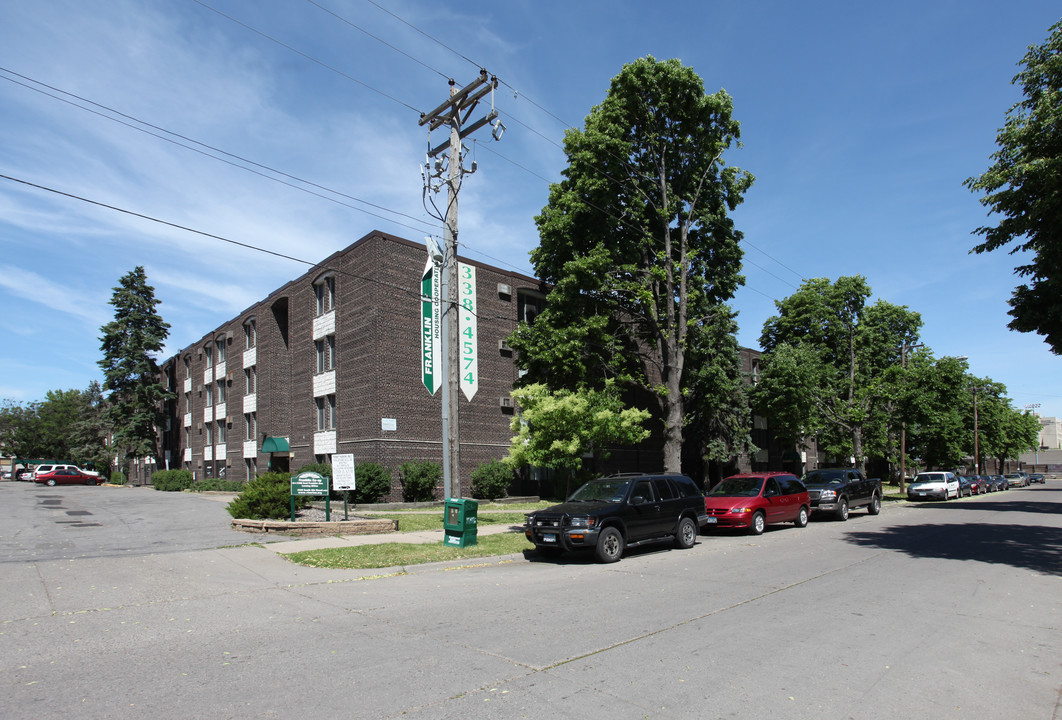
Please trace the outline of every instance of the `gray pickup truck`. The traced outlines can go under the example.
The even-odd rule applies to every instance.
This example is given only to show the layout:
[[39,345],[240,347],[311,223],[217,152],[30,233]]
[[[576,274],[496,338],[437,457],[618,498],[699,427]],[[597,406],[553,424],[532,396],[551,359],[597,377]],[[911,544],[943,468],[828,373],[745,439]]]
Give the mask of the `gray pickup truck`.
[[868,514],[875,515],[880,512],[882,494],[880,478],[867,479],[858,469],[840,468],[825,468],[807,472],[802,479],[809,493],[812,515],[831,513],[839,520],[843,521],[848,519],[850,508],[866,507]]

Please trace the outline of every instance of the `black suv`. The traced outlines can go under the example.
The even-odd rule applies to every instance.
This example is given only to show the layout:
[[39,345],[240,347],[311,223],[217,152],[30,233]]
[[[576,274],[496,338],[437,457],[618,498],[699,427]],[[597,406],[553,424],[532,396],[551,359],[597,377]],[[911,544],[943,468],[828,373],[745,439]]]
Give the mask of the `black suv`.
[[626,548],[663,540],[672,540],[679,549],[693,547],[700,530],[708,523],[703,494],[688,476],[668,474],[623,474],[596,479],[581,486],[564,503],[528,514],[524,536],[545,554],[558,554],[563,551],[594,550],[599,560],[607,563],[619,561]]
[[876,515],[880,512],[882,495],[880,478],[867,479],[859,469],[832,468],[809,471],[803,476],[802,481],[808,490],[813,514],[831,513],[840,521],[848,520],[850,508],[866,506],[869,515]]

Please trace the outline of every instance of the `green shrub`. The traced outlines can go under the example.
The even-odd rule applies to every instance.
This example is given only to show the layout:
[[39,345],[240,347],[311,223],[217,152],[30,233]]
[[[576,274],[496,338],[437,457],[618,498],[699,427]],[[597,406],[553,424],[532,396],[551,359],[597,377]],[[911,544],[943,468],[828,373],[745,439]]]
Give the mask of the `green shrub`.
[[392,474],[390,470],[376,463],[364,462],[356,465],[356,488],[353,493],[353,501],[358,504],[368,504],[377,502],[379,498],[390,493],[392,482]]
[[[231,517],[245,519],[282,519],[290,516],[291,496],[291,477],[288,473],[273,472],[260,475],[244,486],[243,490],[227,507]],[[295,498],[297,507],[306,507],[311,499],[301,496]]]
[[400,478],[402,489],[402,494],[404,502],[422,502],[435,500],[435,490],[442,476],[441,465],[430,461],[409,461],[400,466]]
[[191,488],[193,483],[193,476],[190,470],[185,469],[157,470],[152,476],[152,484],[155,490],[167,492],[179,492]]
[[500,460],[495,460],[478,467],[471,474],[471,492],[473,498],[481,499],[494,500],[501,497],[505,497],[514,477],[511,467],[506,463]]
[[124,473],[120,472],[115,472],[110,475],[109,481],[111,484],[122,485],[126,484],[126,477]]
[[209,478],[201,481],[192,488],[197,491],[241,492],[246,485],[243,481],[237,480],[231,480],[220,478]]

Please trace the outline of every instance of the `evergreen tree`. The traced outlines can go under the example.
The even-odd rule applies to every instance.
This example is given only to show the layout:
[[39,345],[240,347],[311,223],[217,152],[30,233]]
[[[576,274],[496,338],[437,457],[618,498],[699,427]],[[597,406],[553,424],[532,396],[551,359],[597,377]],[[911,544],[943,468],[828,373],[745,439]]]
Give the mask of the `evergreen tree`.
[[148,285],[143,267],[138,266],[120,279],[109,303],[115,308],[115,319],[102,327],[101,347],[104,357],[99,362],[105,377],[103,388],[109,395],[106,416],[112,430],[114,447],[126,461],[142,457],[158,458],[158,429],[164,421],[163,402],[172,396],[165,386],[154,355],[163,349],[169,326],[155,310],[159,302],[154,295],[154,288]]

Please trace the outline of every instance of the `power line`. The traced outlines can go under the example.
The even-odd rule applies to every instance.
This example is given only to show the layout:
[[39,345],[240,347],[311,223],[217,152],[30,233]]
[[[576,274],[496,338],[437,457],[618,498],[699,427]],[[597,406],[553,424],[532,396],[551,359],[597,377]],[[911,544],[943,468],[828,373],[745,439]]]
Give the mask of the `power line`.
[[314,0],[306,0],[311,4],[338,19],[348,25],[353,27],[391,49],[401,54],[409,59],[438,74],[447,80],[452,79],[444,73],[415,57],[391,44],[348,19],[319,3]]
[[201,0],[191,0],[197,4],[284,48],[299,55],[308,60],[362,86],[371,91],[380,95],[421,115],[424,113],[411,105],[352,76],[345,72],[293,47],[207,4]]
[[[240,156],[153,124],[91,100],[63,90],[0,66],[0,72],[7,73],[122,117],[144,126],[186,141],[212,151],[282,176],[397,216],[404,217],[430,228],[432,224],[414,216],[382,206],[330,188]],[[200,150],[89,108],[83,106],[0,74],[0,78],[127,127],[265,178],[372,216],[420,232],[424,230],[377,214],[293,184]]]
[[[195,229],[190,227],[80,196],[26,180],[0,173],[0,178],[106,209],[226,243],[246,249],[309,266],[310,268],[325,267],[324,262],[314,262],[215,234]],[[337,267],[330,268],[338,274],[389,288],[401,292],[418,300],[423,300],[423,295],[420,291],[380,280],[376,278],[357,274]],[[493,315],[484,315],[471,310],[470,312],[480,318],[485,318],[512,321],[511,316]]]

